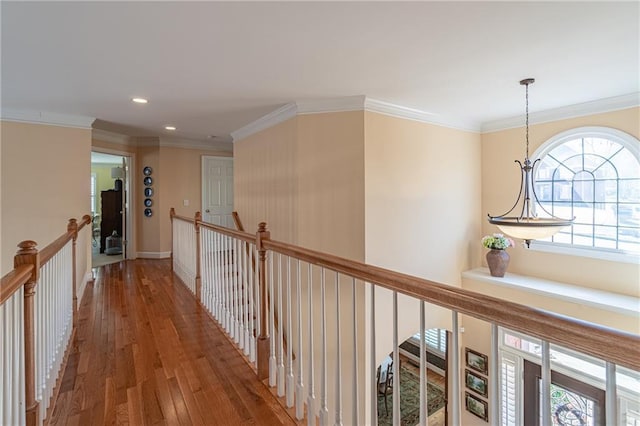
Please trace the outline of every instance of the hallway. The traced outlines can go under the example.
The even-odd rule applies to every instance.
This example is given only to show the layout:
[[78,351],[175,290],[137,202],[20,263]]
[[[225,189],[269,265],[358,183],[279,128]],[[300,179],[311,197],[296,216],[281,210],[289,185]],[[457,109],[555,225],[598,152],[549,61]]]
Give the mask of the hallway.
[[77,335],[62,380],[59,395],[51,416],[51,425],[147,424],[184,425],[198,424],[255,424],[268,425],[295,424],[264,384],[257,380],[256,375],[214,322],[177,278],[172,278],[169,260],[138,260],[107,265],[97,269],[95,284],[88,286],[79,308]]

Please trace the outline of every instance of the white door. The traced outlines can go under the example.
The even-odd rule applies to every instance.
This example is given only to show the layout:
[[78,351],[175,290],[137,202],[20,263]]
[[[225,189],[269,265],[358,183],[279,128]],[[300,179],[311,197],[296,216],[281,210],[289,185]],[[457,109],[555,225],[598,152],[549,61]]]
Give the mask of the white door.
[[202,209],[203,221],[230,228],[234,228],[234,224],[232,215],[233,209],[233,158],[229,157],[222,157],[202,156]]

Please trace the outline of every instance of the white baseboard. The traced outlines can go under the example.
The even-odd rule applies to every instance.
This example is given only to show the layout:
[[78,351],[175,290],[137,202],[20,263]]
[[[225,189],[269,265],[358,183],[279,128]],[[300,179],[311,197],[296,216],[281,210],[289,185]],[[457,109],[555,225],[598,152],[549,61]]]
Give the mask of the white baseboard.
[[86,273],[84,278],[84,282],[83,284],[85,285],[94,280],[93,273],[90,271]]
[[162,259],[169,258],[171,255],[171,251],[166,251],[168,252],[137,252],[137,258],[154,259]]

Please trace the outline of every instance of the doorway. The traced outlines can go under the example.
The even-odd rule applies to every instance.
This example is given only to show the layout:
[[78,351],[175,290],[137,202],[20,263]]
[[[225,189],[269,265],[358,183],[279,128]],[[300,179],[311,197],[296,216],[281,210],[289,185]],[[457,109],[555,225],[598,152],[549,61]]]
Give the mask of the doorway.
[[[552,424],[559,426],[571,425],[584,426],[596,426],[605,425],[605,391],[555,371],[551,371],[551,412]],[[540,425],[541,366],[524,359],[524,426]]]
[[130,203],[130,184],[128,176],[131,161],[130,157],[120,155],[93,151],[91,155],[91,208],[93,220],[92,225],[92,267],[119,262],[127,258],[128,245],[131,221],[128,212],[128,207]]
[[234,228],[234,223],[232,214],[234,205],[233,190],[233,157],[224,157],[202,156],[202,197],[203,221],[217,225],[230,228]]

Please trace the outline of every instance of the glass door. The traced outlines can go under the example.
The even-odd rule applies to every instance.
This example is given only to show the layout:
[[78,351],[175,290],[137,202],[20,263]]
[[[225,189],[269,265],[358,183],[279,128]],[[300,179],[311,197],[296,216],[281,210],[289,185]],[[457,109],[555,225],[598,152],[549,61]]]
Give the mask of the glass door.
[[[546,415],[551,416],[551,424],[555,426],[605,426],[605,391],[592,386],[571,377],[552,371],[551,376],[551,412]],[[541,424],[541,397],[542,393],[541,384],[541,368],[538,364],[524,360],[524,426],[536,426]]]

